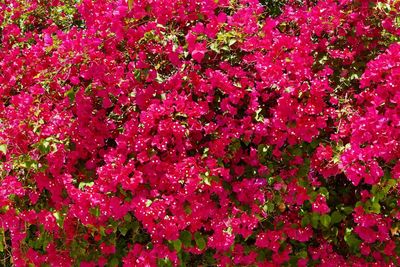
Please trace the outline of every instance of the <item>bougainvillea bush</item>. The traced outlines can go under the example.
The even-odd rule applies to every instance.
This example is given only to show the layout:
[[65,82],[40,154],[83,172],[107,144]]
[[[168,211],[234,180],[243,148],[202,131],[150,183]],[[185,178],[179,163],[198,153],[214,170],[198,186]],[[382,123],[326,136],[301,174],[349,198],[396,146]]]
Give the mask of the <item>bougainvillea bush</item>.
[[96,0],[2,0],[0,7],[0,265],[6,266],[396,266],[400,263],[400,0],[259,1],[255,0]]

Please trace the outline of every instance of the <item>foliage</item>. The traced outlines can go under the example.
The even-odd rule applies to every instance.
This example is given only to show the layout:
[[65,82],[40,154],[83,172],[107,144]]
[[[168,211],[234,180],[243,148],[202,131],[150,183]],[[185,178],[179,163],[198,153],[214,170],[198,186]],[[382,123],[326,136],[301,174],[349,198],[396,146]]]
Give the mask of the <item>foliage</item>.
[[0,263],[5,266],[238,266],[395,266],[399,264],[400,240],[399,180],[400,176],[400,1],[327,0],[323,1],[190,0],[128,1],[114,0],[4,0],[0,5]]

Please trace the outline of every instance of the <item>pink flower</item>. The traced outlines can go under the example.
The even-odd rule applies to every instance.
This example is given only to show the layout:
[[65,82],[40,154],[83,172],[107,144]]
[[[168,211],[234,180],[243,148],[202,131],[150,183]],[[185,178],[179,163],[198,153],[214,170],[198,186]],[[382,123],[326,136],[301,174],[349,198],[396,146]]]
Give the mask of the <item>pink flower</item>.
[[369,228],[368,227],[356,226],[354,230],[354,232],[358,234],[362,240],[363,240],[367,243],[374,243],[377,239],[377,233]]
[[192,55],[193,59],[199,63],[201,63],[204,57],[207,50],[206,48],[206,44],[204,43],[196,43],[192,52]]
[[313,212],[315,212],[321,214],[325,214],[330,212],[330,208],[328,206],[326,202],[326,198],[323,196],[319,194],[314,202],[313,201],[312,208]]

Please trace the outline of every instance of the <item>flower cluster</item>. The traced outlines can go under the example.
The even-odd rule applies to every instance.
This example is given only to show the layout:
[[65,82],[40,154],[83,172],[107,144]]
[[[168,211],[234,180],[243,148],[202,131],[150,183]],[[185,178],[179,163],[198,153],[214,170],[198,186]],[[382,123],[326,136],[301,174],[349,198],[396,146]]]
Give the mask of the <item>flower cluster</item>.
[[400,264],[400,210],[399,206],[400,152],[400,1],[329,0],[325,1],[191,0],[170,1],[76,0],[6,0],[0,7],[0,259],[3,265],[28,266],[286,266],[395,266]]

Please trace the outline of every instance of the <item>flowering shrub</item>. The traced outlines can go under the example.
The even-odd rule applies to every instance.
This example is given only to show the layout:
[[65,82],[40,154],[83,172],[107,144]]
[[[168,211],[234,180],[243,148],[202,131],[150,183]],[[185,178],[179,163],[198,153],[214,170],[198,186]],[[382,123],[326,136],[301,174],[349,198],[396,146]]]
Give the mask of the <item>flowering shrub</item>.
[[0,3],[0,185],[0,260],[4,266],[279,266],[395,266],[400,264],[400,203],[399,199],[400,155],[400,1],[329,0],[323,1],[191,0],[172,1],[70,0],[7,0]]

